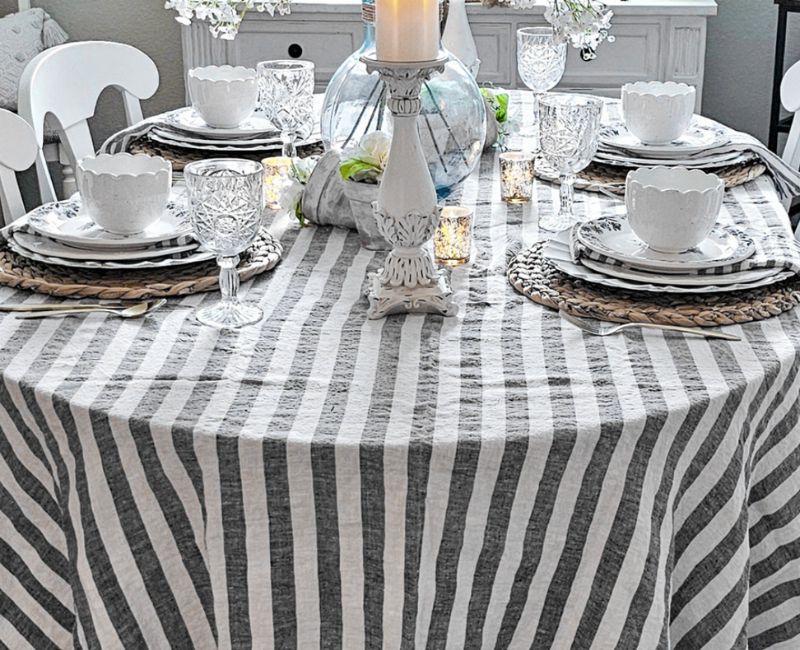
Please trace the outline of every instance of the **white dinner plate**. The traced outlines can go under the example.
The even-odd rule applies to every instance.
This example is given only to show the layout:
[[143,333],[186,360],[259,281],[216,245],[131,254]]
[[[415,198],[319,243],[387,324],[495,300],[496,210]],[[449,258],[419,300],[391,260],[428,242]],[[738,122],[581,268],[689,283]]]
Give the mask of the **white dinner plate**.
[[615,115],[601,126],[600,141],[604,147],[635,154],[645,158],[673,158],[691,155],[728,144],[731,139],[730,130],[717,122],[699,115],[695,115],[689,128],[679,139],[666,144],[652,145],[644,144],[629,131],[621,115]]
[[655,159],[651,159],[632,157],[627,157],[618,153],[611,153],[599,149],[594,159],[604,164],[614,166],[635,168],[653,166],[680,166],[688,168],[708,169],[706,168],[729,166],[750,161],[755,157],[751,152],[727,152],[711,156],[689,158],[683,157]]
[[579,262],[588,268],[608,276],[644,283],[669,286],[702,287],[712,284],[718,286],[723,286],[754,282],[771,277],[783,272],[783,268],[762,268],[725,274],[708,274],[704,275],[692,274],[660,274],[656,272],[649,272],[603,263],[584,257]]
[[[569,230],[559,234],[544,247],[543,254],[558,270],[572,277],[603,286],[627,290],[654,293],[690,294],[707,293],[722,293],[747,290],[767,286],[789,279],[795,274],[791,271],[780,271],[776,274],[751,282],[742,282],[728,285],[710,284],[703,286],[691,286],[647,283],[613,277],[589,268],[581,263],[576,263],[572,261],[569,251]],[[717,276],[709,276],[709,281],[714,282]]]
[[[208,126],[199,114],[191,107],[185,107],[163,114],[158,118],[158,122],[173,131],[180,131],[190,136],[194,135],[209,140],[219,139],[228,140],[238,140],[257,139],[264,140],[275,139],[280,140],[280,132],[261,111],[257,111],[240,125],[234,128],[218,128]],[[313,99],[315,116],[320,116],[325,94],[315,94]],[[318,121],[314,131],[319,131]]]
[[81,200],[71,199],[66,201],[46,204],[29,213],[28,222],[31,228],[40,234],[60,242],[83,248],[98,249],[130,249],[141,248],[190,234],[191,226],[186,204],[170,201],[161,219],[141,232],[131,235],[122,235],[111,233],[99,227],[82,208]]
[[280,137],[280,133],[261,112],[256,112],[236,128],[217,128],[208,126],[201,116],[191,107],[184,107],[162,115],[160,121],[168,127],[189,133],[203,136],[207,139],[212,138],[235,139]]
[[[163,136],[152,131],[146,135],[151,141],[170,146],[201,151],[212,152],[235,153],[251,153],[271,150],[280,149],[283,144],[279,141],[273,141],[267,144],[255,144],[231,146],[229,145],[217,145],[209,141],[204,144],[198,144]],[[313,143],[313,139],[311,142],[305,141],[298,146],[306,144]]]
[[22,247],[12,238],[6,242],[9,249],[21,256],[42,263],[77,268],[100,270],[134,270],[161,269],[199,263],[214,259],[214,254],[198,247],[193,253],[184,257],[172,258],[165,258],[127,262],[80,260],[69,259],[58,257],[42,255],[28,250]]
[[238,139],[212,139],[188,135],[172,130],[154,126],[148,134],[179,143],[184,143],[190,145],[206,145],[240,147],[271,146],[281,142],[280,136],[272,136],[268,138]]
[[17,244],[28,251],[44,256],[75,260],[128,262],[138,260],[162,258],[192,251],[198,248],[198,242],[191,242],[183,245],[168,247],[154,247],[132,250],[101,249],[91,250],[83,249],[67,245],[52,239],[33,233],[14,231],[12,237]]
[[752,255],[756,249],[754,243],[748,235],[732,227],[717,224],[707,239],[694,248],[681,253],[666,253],[653,250],[634,234],[625,215],[609,215],[581,224],[577,232],[578,240],[589,249],[606,257],[645,271],[675,272],[682,273],[731,265],[743,261]]

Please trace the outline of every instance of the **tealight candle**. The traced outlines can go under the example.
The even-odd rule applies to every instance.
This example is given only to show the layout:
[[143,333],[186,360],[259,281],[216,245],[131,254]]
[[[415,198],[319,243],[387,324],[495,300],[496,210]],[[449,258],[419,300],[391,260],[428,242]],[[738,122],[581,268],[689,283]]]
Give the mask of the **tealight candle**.
[[508,203],[515,204],[530,202],[532,196],[534,175],[534,157],[530,154],[519,152],[505,152],[500,155],[501,195],[502,200]]
[[440,35],[439,20],[439,0],[376,0],[376,22],[376,55],[379,60],[395,62],[414,62],[435,60],[438,56]]
[[288,157],[273,157],[262,160],[262,164],[264,168],[264,192],[265,208],[272,210],[280,210],[281,206],[280,201],[282,193],[286,185],[292,169],[292,160]]
[[449,266],[457,266],[468,262],[471,254],[473,211],[465,207],[449,206],[442,209],[438,226],[434,235],[434,252],[437,263]]

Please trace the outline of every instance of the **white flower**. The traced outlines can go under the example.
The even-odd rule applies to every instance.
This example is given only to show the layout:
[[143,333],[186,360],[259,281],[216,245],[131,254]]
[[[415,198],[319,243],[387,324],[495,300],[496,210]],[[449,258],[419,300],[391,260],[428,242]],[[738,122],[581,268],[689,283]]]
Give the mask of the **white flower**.
[[553,25],[556,35],[562,40],[581,50],[581,55],[584,60],[590,60],[595,58],[597,48],[604,39],[613,42],[614,38],[609,34],[613,12],[607,8],[605,4],[597,0],[552,0],[545,12],[545,18]]
[[[597,48],[603,40],[614,41],[614,37],[610,35],[612,12],[604,3],[597,0],[549,0],[543,16],[552,25],[557,38],[562,42],[567,42],[581,51],[582,59],[589,60],[595,58]],[[500,0],[501,3],[517,9],[527,9],[534,6],[536,0]]]
[[289,176],[286,179],[281,189],[278,201],[281,211],[292,213],[296,213],[298,205],[302,198],[304,191],[304,185],[293,177]]
[[387,161],[391,144],[391,137],[386,133],[382,131],[374,131],[363,136],[359,145],[359,149],[353,157],[382,169],[383,169]]
[[164,8],[175,10],[178,14],[175,20],[188,26],[194,18],[209,23],[209,29],[213,36],[228,40],[234,39],[238,31],[246,11],[254,9],[274,15],[275,11],[282,15],[289,13],[291,0],[166,0]]
[[293,161],[293,170],[296,180],[300,182],[303,186],[307,184],[315,168],[319,158],[313,156],[301,159],[296,157]]

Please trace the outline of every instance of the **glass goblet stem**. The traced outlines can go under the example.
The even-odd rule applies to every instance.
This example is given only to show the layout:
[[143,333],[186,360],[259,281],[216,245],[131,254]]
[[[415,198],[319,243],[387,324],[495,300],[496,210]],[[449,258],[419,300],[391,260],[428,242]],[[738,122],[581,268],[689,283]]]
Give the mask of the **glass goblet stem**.
[[571,174],[561,176],[560,183],[560,206],[559,215],[561,219],[570,221],[570,223],[574,220],[573,211],[575,175]]
[[541,148],[540,143],[540,138],[541,134],[540,127],[540,109],[539,107],[540,93],[533,93],[532,110],[533,126],[531,130],[531,134],[534,139],[534,152],[538,152]]
[[294,139],[294,134],[287,132],[282,132],[282,156],[289,158],[293,158],[297,157],[297,152]]
[[234,306],[239,304],[238,293],[240,282],[239,275],[237,269],[240,259],[238,255],[233,256],[221,256],[217,259],[220,270],[219,284],[221,295],[221,303],[226,306]]
[[574,218],[572,213],[573,195],[573,188],[575,180],[575,175],[562,175],[560,178],[560,202],[559,209],[541,217],[539,221],[539,229],[551,232],[560,232],[571,227],[574,223]]

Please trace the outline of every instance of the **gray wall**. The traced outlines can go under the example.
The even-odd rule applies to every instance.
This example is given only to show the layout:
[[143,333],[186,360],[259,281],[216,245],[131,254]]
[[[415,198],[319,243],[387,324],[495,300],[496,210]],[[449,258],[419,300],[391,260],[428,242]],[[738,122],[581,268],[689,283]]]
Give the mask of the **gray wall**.
[[[164,10],[164,0],[33,0],[32,5],[44,8],[63,26],[73,40],[106,40],[128,43],[144,51],[157,63],[161,78],[160,89],[154,97],[144,103],[143,108],[146,114],[152,114],[183,105],[184,95],[180,26],[173,18],[174,12]],[[120,118],[121,106],[112,90],[102,97],[92,128],[95,140],[100,143],[109,135],[123,126],[125,122]]]
[[[709,21],[704,110],[708,115],[766,140],[768,126],[775,28],[778,12],[771,0],[719,0],[719,15]],[[157,95],[145,104],[145,112],[152,113],[181,105],[184,97],[179,26],[173,19],[173,13],[163,9],[163,0],[34,0],[33,5],[45,7],[67,30],[73,39],[104,39],[127,42],[145,51],[157,62],[161,73],[161,86]],[[93,125],[96,139],[100,140],[120,125],[108,103],[105,98],[101,102],[98,119]],[[788,60],[793,61],[800,59],[800,14],[790,17],[790,43]]]
[[[704,101],[704,113],[734,127],[751,133],[760,139],[766,140],[769,126],[777,9],[771,0],[717,0],[719,5],[718,16],[709,20]],[[786,59],[789,64],[800,59],[800,13],[789,15],[789,34]]]

